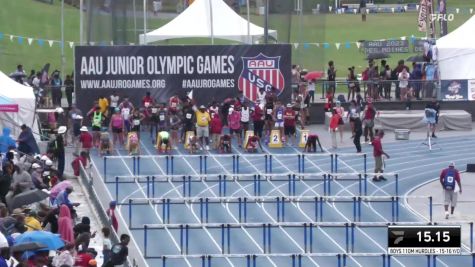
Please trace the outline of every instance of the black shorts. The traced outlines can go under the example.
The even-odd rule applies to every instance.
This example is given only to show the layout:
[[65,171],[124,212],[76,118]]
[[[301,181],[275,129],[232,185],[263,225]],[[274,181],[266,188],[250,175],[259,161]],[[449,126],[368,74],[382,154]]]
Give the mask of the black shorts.
[[230,134],[235,134],[233,133],[238,134],[240,135],[241,133],[241,129],[230,129],[229,128]]
[[114,128],[112,129],[113,133],[115,133],[119,134],[123,132],[123,129],[121,128]]
[[265,116],[265,120],[268,121],[272,121],[273,119],[272,115],[266,114]]
[[285,126],[284,129],[284,134],[287,135],[295,135],[296,131],[296,127],[294,126]]
[[133,132],[138,132],[136,133],[140,132],[140,126],[136,126],[132,127],[130,131]]
[[99,126],[92,126],[92,131],[101,131],[101,127]]

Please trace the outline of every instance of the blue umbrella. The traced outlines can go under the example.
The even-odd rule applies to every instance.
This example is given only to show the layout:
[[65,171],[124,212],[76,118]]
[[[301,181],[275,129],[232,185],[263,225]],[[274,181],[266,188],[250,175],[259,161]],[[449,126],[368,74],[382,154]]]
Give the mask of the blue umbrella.
[[63,241],[60,237],[61,236],[45,231],[30,231],[22,234],[18,236],[15,240],[15,245],[19,245],[19,244],[35,242],[45,245],[50,250],[56,250],[64,246],[65,245]]

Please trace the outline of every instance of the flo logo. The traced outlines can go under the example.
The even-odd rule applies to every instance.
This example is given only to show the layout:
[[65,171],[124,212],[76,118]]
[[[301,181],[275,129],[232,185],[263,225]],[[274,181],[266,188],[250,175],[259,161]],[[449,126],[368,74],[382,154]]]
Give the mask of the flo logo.
[[439,13],[435,14],[431,14],[431,22],[438,21],[453,21],[454,19],[454,14],[444,14]]
[[243,69],[238,80],[238,87],[240,91],[242,91],[244,96],[252,101],[256,101],[259,90],[272,91],[277,95],[281,94],[285,85],[285,80],[280,68],[280,56],[274,57],[269,57],[261,53],[255,57],[242,57],[243,63]]

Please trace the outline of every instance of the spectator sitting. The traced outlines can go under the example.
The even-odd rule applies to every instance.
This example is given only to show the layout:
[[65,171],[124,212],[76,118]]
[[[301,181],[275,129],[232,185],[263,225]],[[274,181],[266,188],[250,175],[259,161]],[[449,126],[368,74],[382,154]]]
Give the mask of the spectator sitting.
[[25,218],[25,226],[27,227],[27,231],[43,230],[42,229],[41,224],[37,217],[37,213],[34,211],[29,211],[28,215]]

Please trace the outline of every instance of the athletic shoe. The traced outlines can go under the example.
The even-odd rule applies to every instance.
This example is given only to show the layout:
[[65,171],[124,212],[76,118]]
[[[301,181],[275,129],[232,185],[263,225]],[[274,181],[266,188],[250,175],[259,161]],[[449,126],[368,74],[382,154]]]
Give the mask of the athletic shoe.
[[449,213],[447,212],[445,212],[445,219],[449,219]]
[[436,138],[438,137],[434,134],[432,134],[432,138]]
[[205,150],[209,151],[207,150],[209,150],[209,146],[207,144],[205,147]]
[[376,182],[379,182],[381,180],[376,177],[372,177],[374,178],[372,180]]
[[380,175],[379,179],[384,181],[388,181],[387,180],[385,177],[381,176]]

